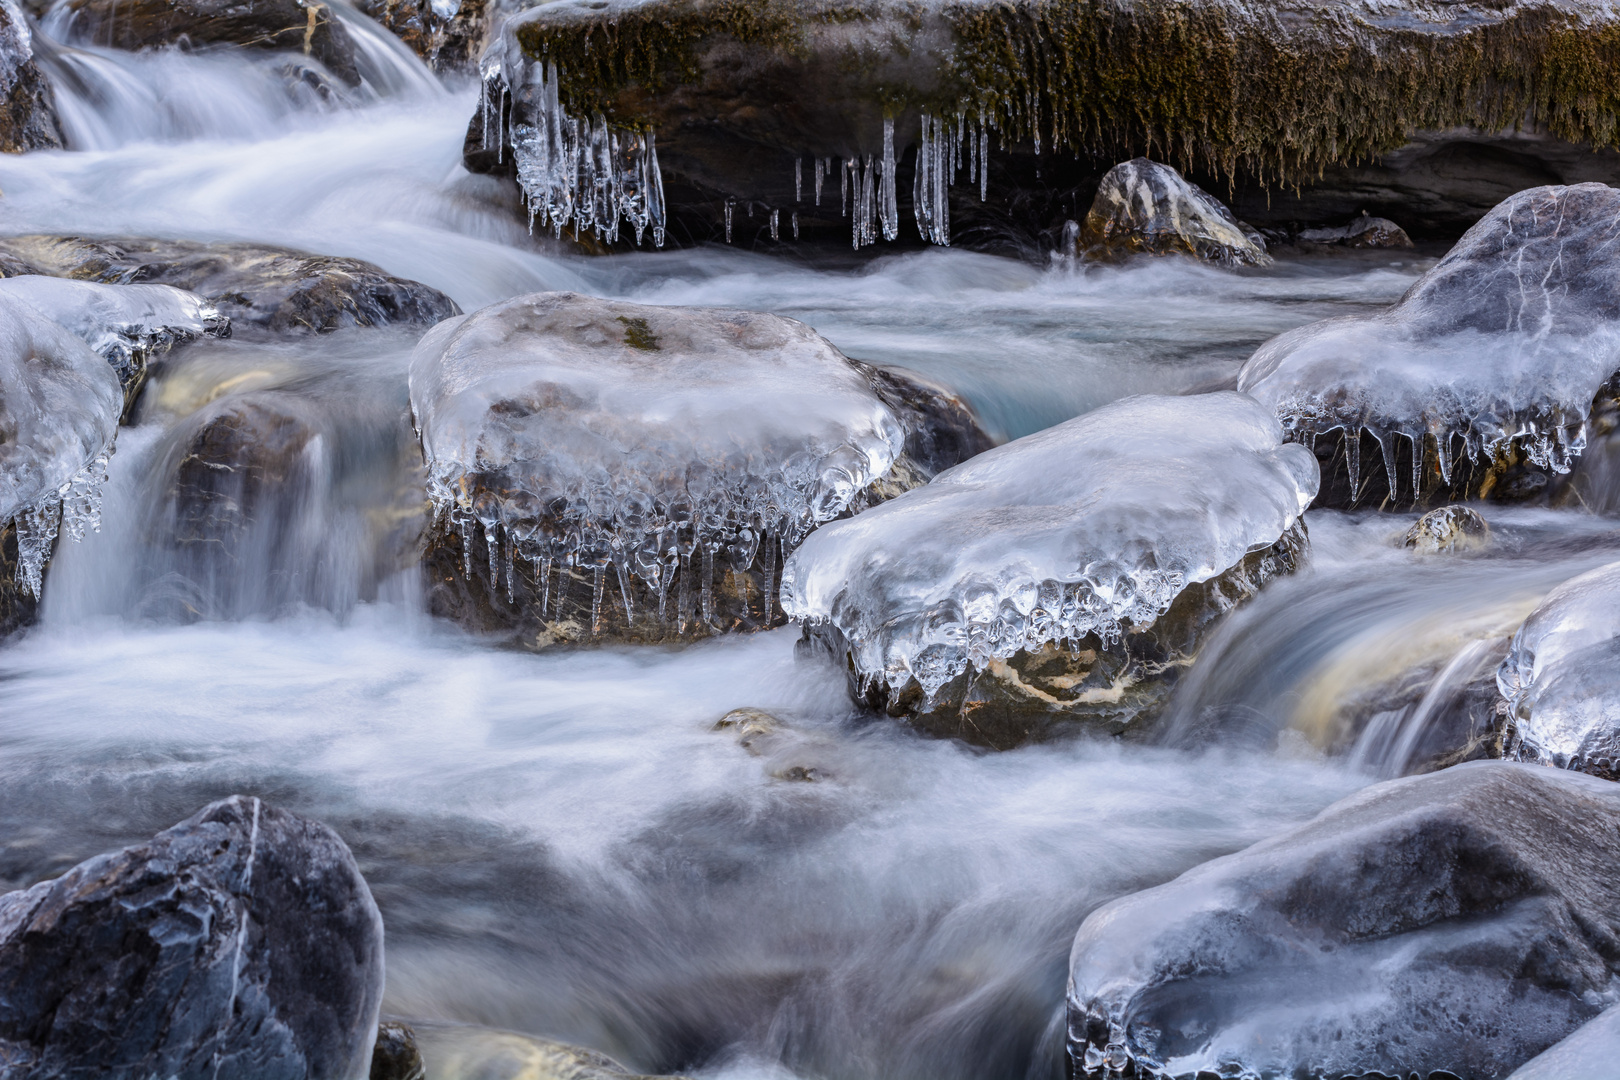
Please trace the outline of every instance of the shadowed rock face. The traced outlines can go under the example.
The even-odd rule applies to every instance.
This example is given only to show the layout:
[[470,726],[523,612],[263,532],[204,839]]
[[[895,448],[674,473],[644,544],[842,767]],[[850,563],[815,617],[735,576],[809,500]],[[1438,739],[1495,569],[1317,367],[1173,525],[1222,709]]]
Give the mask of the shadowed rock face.
[[238,795],[213,804],[148,842],[88,860],[59,878],[0,898],[0,1066],[15,1080],[78,1077],[267,1080],[359,1080],[367,1072],[382,994],[383,949],[381,917],[347,847],[330,828]]
[[312,255],[288,249],[245,243],[206,243],[136,238],[92,239],[68,236],[25,236],[0,239],[0,277],[38,274],[114,284],[150,283],[171,285],[209,298],[239,333],[256,328],[273,333],[301,330],[328,331],[351,326],[414,325],[429,326],[460,311],[452,301],[438,291],[420,283],[391,276],[373,264],[353,259]]
[[[1273,409],[1295,438],[1314,444],[1318,435],[1343,431],[1342,444],[1355,450],[1347,462],[1347,491],[1324,484],[1324,506],[1387,495],[1419,501],[1485,495],[1522,459],[1545,472],[1566,472],[1585,445],[1585,426],[1595,398],[1620,365],[1620,290],[1611,266],[1620,246],[1620,191],[1600,184],[1530,188],[1496,207],[1394,305],[1382,312],[1323,320],[1280,335],[1261,346],[1241,370],[1237,386]],[[1376,448],[1378,467],[1362,471],[1364,441]]]
[[94,44],[132,50],[186,43],[193,46],[219,45],[298,53],[320,61],[332,74],[353,87],[360,83],[351,37],[326,3],[297,0],[72,0],[71,36]]
[[446,17],[437,12],[430,0],[363,0],[356,6],[364,13],[383,25],[410,48],[435,72],[466,72],[475,66],[482,47],[486,28],[487,0],[460,0],[453,15]]
[[30,28],[19,20],[18,8],[0,4],[0,151],[16,153],[45,148],[62,148],[63,139],[49,87],[33,56]]
[[1071,959],[1068,1047],[1076,1070],[1088,1076],[1127,1065],[1180,1078],[1204,1069],[1224,1075],[1425,1075],[1438,1069],[1458,1076],[1502,1077],[1597,1014],[1620,960],[1620,891],[1609,869],[1620,855],[1620,787],[1589,777],[1503,762],[1478,762],[1375,786],[1332,806],[1310,823],[1095,911],[1079,929]]
[[1228,208],[1169,167],[1142,157],[1115,166],[1103,179],[1090,210],[1080,228],[1077,253],[1096,258],[1138,253],[1157,255],[1184,254],[1230,266],[1271,264],[1263,239],[1256,231],[1236,219]]

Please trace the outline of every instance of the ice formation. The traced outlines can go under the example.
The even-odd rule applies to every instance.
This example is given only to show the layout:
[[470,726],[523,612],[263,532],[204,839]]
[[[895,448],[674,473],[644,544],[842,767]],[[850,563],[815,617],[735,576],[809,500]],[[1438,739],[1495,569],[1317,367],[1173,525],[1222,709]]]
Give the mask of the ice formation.
[[653,131],[636,131],[611,125],[602,116],[581,119],[571,116],[559,101],[564,71],[548,62],[528,60],[516,35],[524,20],[545,14],[543,9],[508,19],[480,63],[483,89],[479,114],[483,149],[503,148],[509,138],[532,226],[537,221],[559,237],[565,227],[592,233],[607,243],[617,242],[621,219],[632,226],[638,246],[650,227],[654,246],[663,245],[666,221],[663,186]]
[[493,572],[502,569],[510,589],[514,556],[530,560],[546,582],[553,566],[595,568],[599,606],[604,572],[611,566],[628,606],[628,575],[636,575],[663,599],[676,570],[701,563],[704,617],[716,558],[746,569],[762,549],[773,566],[775,544],[791,549],[813,528],[852,507],[870,482],[883,476],[904,447],[903,426],[854,366],[808,326],[777,316],[725,309],[644,306],[563,293],[541,293],[505,301],[441,324],[425,336],[411,359],[411,399],[429,468],[429,489],[439,524],[461,534],[469,570],[474,540],[481,532]]
[[1128,398],[980,455],[935,477],[932,482],[855,517],[818,530],[791,557],[782,571],[782,606],[790,617],[813,624],[831,622],[850,643],[856,671],[864,682],[881,679],[897,689],[914,677],[929,698],[959,673],[1024,649],[1096,635],[1107,642],[1157,619],[1186,585],[1211,579],[1239,562],[1247,553],[1273,544],[1297,520],[1318,490],[1318,466],[1306,448],[1282,443],[1282,430],[1270,413],[1246,395],[1227,392],[1197,396]]
[[1620,660],[1620,565],[1617,561],[1574,578],[1553,590],[1517,631],[1497,675],[1498,690],[1507,703],[1521,757],[1563,767],[1614,774],[1620,766],[1620,689],[1613,678]]
[[61,525],[76,537],[96,521],[100,485],[124,401],[116,371],[82,339],[20,298],[14,290],[0,288],[0,525],[15,524],[19,551],[18,577],[32,594],[39,595],[41,573]]
[[166,350],[176,344],[206,335],[228,336],[230,323],[211,303],[192,293],[166,285],[143,284],[113,285],[32,275],[0,279],[0,294],[24,302],[81,337],[112,366],[121,381],[127,384],[139,374],[149,356]]
[[[1396,443],[1403,437],[1415,446],[1413,487],[1422,486],[1425,437],[1430,437],[1441,477],[1449,484],[1458,440],[1470,461],[1489,459],[1515,446],[1540,467],[1565,472],[1585,445],[1587,415],[1595,394],[1620,365],[1620,281],[1613,269],[1620,252],[1620,192],[1600,183],[1526,189],[1498,205],[1395,305],[1379,313],[1327,319],[1283,334],[1262,345],[1240,372],[1239,386],[1275,410],[1293,436],[1308,443],[1326,431],[1371,432],[1381,446],[1392,493],[1396,488]],[[1348,454],[1351,487],[1360,487],[1358,454]]]

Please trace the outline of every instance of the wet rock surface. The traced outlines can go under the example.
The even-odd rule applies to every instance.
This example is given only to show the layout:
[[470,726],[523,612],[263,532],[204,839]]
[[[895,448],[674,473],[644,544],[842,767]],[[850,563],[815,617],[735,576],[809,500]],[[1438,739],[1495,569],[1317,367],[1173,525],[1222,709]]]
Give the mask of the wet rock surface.
[[1203,1070],[1271,1075],[1453,1074],[1501,1077],[1597,1016],[1615,971],[1620,894],[1604,867],[1620,853],[1620,787],[1593,778],[1512,763],[1479,762],[1378,785],[1338,803],[1307,824],[1095,911],[1080,927],[1071,959],[1068,1044],[1075,1069],[1086,1076],[1130,1066],[1179,1077]]
[[[1315,444],[1318,436],[1342,432],[1336,444],[1344,458],[1345,487],[1327,482],[1320,505],[1409,501],[1419,504],[1491,493],[1527,464],[1542,475],[1567,472],[1585,444],[1585,424],[1594,400],[1620,365],[1620,335],[1615,329],[1620,300],[1610,268],[1620,243],[1620,192],[1599,183],[1525,190],[1497,207],[1388,310],[1309,324],[1267,341],[1243,367],[1237,385],[1276,411],[1293,438]],[[1369,452],[1376,454],[1376,469],[1362,468]]]
[[[1121,401],[989,452],[880,507],[818,531],[795,552],[783,571],[783,608],[848,667],[855,698],[930,730],[1000,746],[1024,740],[1059,722],[1092,720],[1115,733],[1157,703],[1172,670],[1187,660],[1208,620],[1250,595],[1270,576],[1293,569],[1306,545],[1297,521],[1316,490],[1316,465],[1304,448],[1283,444],[1281,429],[1252,399],[1230,392],[1177,398],[1144,396]],[[1178,618],[1157,627],[1189,591]]]
[[1299,244],[1339,246],[1358,249],[1401,249],[1414,247],[1410,238],[1400,226],[1385,218],[1368,216],[1364,213],[1352,219],[1349,225],[1301,230],[1294,238]]
[[391,31],[433,70],[442,73],[465,73],[475,68],[483,46],[489,5],[485,0],[462,0],[454,6],[453,14],[445,15],[429,0],[363,0],[355,6]]
[[380,1024],[371,1060],[369,1080],[426,1080],[425,1066],[412,1028],[403,1022],[385,1020]]
[[1091,208],[1079,228],[1076,253],[1091,258],[1107,258],[1142,252],[1153,255],[1184,254],[1229,266],[1270,264],[1264,240],[1257,231],[1237,220],[1226,206],[1167,166],[1142,157],[1117,165],[1103,177]]
[[50,87],[34,57],[31,30],[16,6],[4,5],[0,7],[0,152],[19,153],[39,149],[63,147],[63,138]]
[[452,300],[428,286],[389,275],[377,266],[355,259],[314,255],[283,248],[245,243],[209,243],[141,238],[94,238],[32,235],[0,239],[0,276],[45,275],[121,285],[138,283],[171,285],[208,298],[239,332],[283,333],[302,330],[329,331],[353,326],[430,325],[460,312]]
[[609,1080],[633,1080],[637,1075],[605,1054],[537,1037],[485,1027],[425,1022],[411,1022],[429,1080]]
[[990,441],[962,401],[921,379],[848,360],[805,326],[779,317],[718,309],[649,307],[560,294],[538,294],[484,309],[461,324],[447,324],[424,339],[413,360],[412,395],[438,509],[426,553],[434,612],[480,630],[507,634],[532,647],[589,642],[681,640],[779,625],[783,619],[777,595],[782,555],[819,524],[929,480],[936,472],[988,447]]
[[239,795],[216,803],[147,842],[89,860],[57,879],[0,897],[0,1060],[18,1080],[86,1076],[228,1077],[265,1080],[362,1077],[371,1054],[383,987],[382,919],[346,845],[330,828]]
[[329,4],[296,0],[72,0],[65,26],[70,39],[130,50],[174,46],[229,46],[300,54],[320,62],[330,73],[351,86],[360,82],[351,38]]
[[1452,553],[1479,550],[1488,544],[1490,537],[1489,527],[1478,511],[1466,506],[1448,506],[1426,513],[1408,530],[1403,540],[1404,547],[1426,554]]

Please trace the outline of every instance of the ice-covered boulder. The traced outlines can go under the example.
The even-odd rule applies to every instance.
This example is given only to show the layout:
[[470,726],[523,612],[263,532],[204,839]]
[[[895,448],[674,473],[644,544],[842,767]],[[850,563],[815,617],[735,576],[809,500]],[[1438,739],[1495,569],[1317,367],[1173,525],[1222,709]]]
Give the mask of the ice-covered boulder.
[[1570,1080],[1577,1077],[1597,1078],[1613,1076],[1620,1070],[1620,1007],[1611,1007],[1561,1041],[1535,1057],[1512,1073],[1507,1080]]
[[352,38],[329,4],[299,0],[143,0],[66,0],[47,22],[52,33],[69,41],[134,50],[185,44],[189,46],[227,46],[283,52],[310,57],[320,62],[330,73],[352,86],[360,83]]
[[354,259],[316,255],[272,246],[235,242],[206,243],[181,240],[32,235],[0,238],[0,276],[44,275],[117,285],[136,283],[173,286],[202,296],[240,331],[246,328],[278,333],[297,330],[329,331],[352,326],[414,325],[429,326],[460,311],[447,296],[421,283],[392,276],[373,264]]
[[437,540],[428,557],[441,612],[486,628],[513,630],[532,644],[592,639],[653,640],[770,625],[780,619],[775,594],[780,557],[822,523],[927,478],[989,444],[965,408],[951,396],[899,375],[852,362],[806,326],[777,316],[725,309],[651,307],[563,293],[541,293],[496,304],[430,330],[411,359],[411,398],[427,461]]
[[1078,1074],[1113,1075],[1134,1064],[1139,1076],[1422,1076],[1501,1077],[1575,1030],[1609,1003],[1620,964],[1620,884],[1610,870],[1620,855],[1620,786],[1576,774],[1506,762],[1477,762],[1373,786],[1334,805],[1312,821],[1229,857],[1213,860],[1164,885],[1109,903],[1086,918],[1073,944],[1068,1002],[1070,1055]]
[[0,1066],[9,1080],[170,1077],[184,1080],[363,1080],[377,1031],[383,986],[383,926],[378,910],[347,846],[330,828],[247,797],[237,796],[214,803],[149,841],[87,860],[56,879],[0,897]]
[[0,7],[0,98],[5,104],[0,110],[0,152],[18,153],[47,148],[62,148],[63,139],[49,84],[40,69],[33,50],[32,32],[21,8],[14,3],[2,3]]
[[1394,305],[1382,312],[1324,320],[1284,333],[1262,345],[1241,370],[1238,386],[1274,409],[1293,437],[1311,444],[1329,432],[1343,432],[1351,498],[1368,478],[1361,449],[1363,432],[1380,448],[1384,487],[1392,496],[1404,490],[1421,499],[1451,490],[1461,458],[1473,467],[1469,491],[1489,490],[1489,481],[1522,456],[1540,468],[1564,473],[1585,445],[1585,423],[1594,397],[1620,365],[1620,190],[1596,183],[1525,190],[1496,207]]
[[1264,240],[1256,230],[1237,220],[1228,208],[1169,166],[1141,157],[1114,166],[1103,178],[1090,209],[1079,229],[1077,253],[1096,259],[1134,253],[1190,255],[1229,266],[1271,264]]
[[1316,463],[1307,449],[1282,442],[1282,430],[1271,414],[1248,396],[1227,392],[1194,397],[1132,397],[990,451],[879,507],[816,532],[785,564],[782,583],[783,609],[848,663],[858,698],[933,730],[998,745],[1019,741],[1050,721],[1090,717],[1121,727],[1150,704],[1209,619],[1252,593],[1268,576],[1291,569],[1305,545],[1299,518],[1317,490]]
[[1514,635],[1507,657],[1497,671],[1497,685],[1512,724],[1517,753],[1532,760],[1620,780],[1620,645],[1620,563],[1612,563],[1576,577],[1553,590]]

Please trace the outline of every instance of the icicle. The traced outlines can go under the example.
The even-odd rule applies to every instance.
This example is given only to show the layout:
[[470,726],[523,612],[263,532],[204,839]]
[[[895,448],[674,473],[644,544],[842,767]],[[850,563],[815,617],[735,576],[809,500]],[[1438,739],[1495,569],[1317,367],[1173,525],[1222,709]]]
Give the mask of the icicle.
[[543,619],[546,615],[550,598],[550,588],[552,561],[549,557],[543,557],[539,562],[539,572],[541,592],[540,612]]
[[1360,446],[1362,430],[1359,426],[1352,428],[1346,428],[1343,439],[1352,503],[1360,496]]
[[471,551],[470,528],[468,521],[464,518],[459,523],[459,530],[462,542],[464,577],[471,581]]
[[703,561],[700,604],[701,617],[704,623],[713,624],[713,600],[714,546],[705,544],[703,548]]
[[727,199],[724,204],[724,220],[725,240],[728,245],[732,242],[733,222],[733,211],[734,203],[732,199]]
[[987,200],[988,169],[987,165],[988,143],[988,130],[981,121],[979,136],[978,167],[981,203]]
[[1395,435],[1391,433],[1375,431],[1374,435],[1379,443],[1381,455],[1390,492],[1391,501],[1396,497],[1398,490],[1398,475],[1396,469],[1397,460]]
[[1425,450],[1421,433],[1414,433],[1406,435],[1412,446],[1413,456],[1412,470],[1413,490],[1413,500],[1416,501],[1420,496],[1422,485]]
[[826,163],[828,159],[818,158],[814,161],[813,175],[814,179],[814,205],[819,207],[821,198],[824,180],[827,170]]
[[1452,477],[1451,432],[1437,431],[1435,435],[1437,454],[1437,463],[1443,483],[1449,488]]
[[506,589],[509,604],[515,604],[515,569],[514,565],[515,561],[514,549],[516,545],[509,540],[506,546],[505,559],[505,567]]
[[878,214],[881,222],[884,239],[891,242],[897,238],[899,229],[896,168],[894,141],[894,119],[886,116],[883,123],[883,152],[880,182]]
[[599,562],[594,569],[593,597],[592,601],[591,634],[596,634],[600,629],[600,620],[601,606],[604,590],[604,576],[605,566]]
[[791,213],[791,228],[793,237],[796,241],[800,236],[799,216],[796,210]]
[[775,563],[773,546],[767,537],[767,542],[761,545],[761,559],[763,564],[764,576],[763,590],[764,618],[767,623],[771,621],[773,614],[773,580],[775,569]]
[[925,114],[921,117],[921,138],[917,155],[914,183],[914,212],[920,235],[924,240],[944,246],[949,244],[948,202],[950,169],[947,163],[955,140],[942,120]]
[[841,217],[848,215],[849,189],[849,172],[852,167],[852,162],[845,160],[841,164],[840,175]]
[[496,525],[483,525],[488,553],[488,562],[491,588],[492,592],[499,587],[499,535]]
[[626,617],[627,629],[633,621],[633,605],[626,567],[622,561],[615,561],[615,568]]
[[769,221],[769,229],[772,242],[779,241],[779,210],[774,208],[770,210]]
[[802,159],[796,156],[794,164],[795,204],[802,202]]

